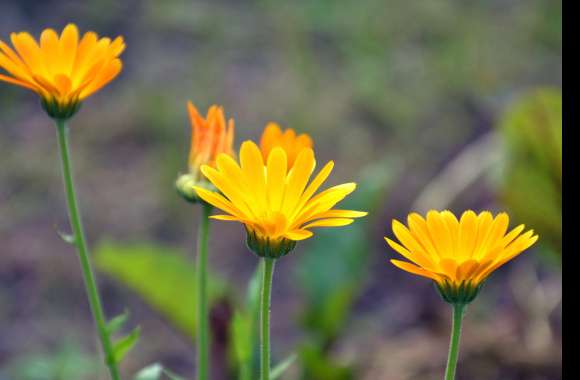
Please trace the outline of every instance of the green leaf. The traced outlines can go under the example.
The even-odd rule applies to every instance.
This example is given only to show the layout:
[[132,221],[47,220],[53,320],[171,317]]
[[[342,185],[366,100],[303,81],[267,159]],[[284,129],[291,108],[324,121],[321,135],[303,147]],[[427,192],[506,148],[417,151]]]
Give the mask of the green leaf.
[[262,275],[262,262],[260,261],[254,273],[247,286],[245,303],[236,310],[230,324],[231,353],[240,372],[238,378],[241,380],[249,380],[253,378],[257,356],[257,351],[259,344],[258,326],[259,322],[259,304]]
[[116,363],[120,363],[123,359],[126,354],[130,351],[137,342],[140,336],[140,327],[136,327],[131,333],[114,343],[113,348],[113,358]]
[[251,334],[251,319],[248,315],[236,310],[231,323],[232,333],[232,342],[235,354],[238,364],[241,364],[250,360],[252,354],[253,348],[251,343],[252,339]]
[[274,367],[271,371],[270,378],[272,380],[274,380],[281,376],[294,362],[297,358],[297,354],[292,354],[287,358]]
[[548,247],[541,252],[561,252],[562,238],[562,97],[560,89],[548,88],[537,88],[524,94],[507,108],[498,125],[505,142],[505,164],[499,172],[501,175],[500,196],[514,218],[514,224],[524,223],[532,228],[541,236],[540,244]]
[[[193,259],[188,259],[186,254],[175,248],[148,243],[126,244],[107,241],[102,241],[97,246],[95,253],[95,262],[98,269],[111,276],[135,292],[148,304],[162,315],[174,326],[192,338],[195,336],[195,269],[192,263]],[[208,276],[208,297],[210,305],[225,294],[225,282],[219,279],[211,272]],[[176,289],[179,289],[180,296],[176,298]]]
[[115,317],[107,323],[106,329],[108,334],[111,335],[117,332],[121,329],[128,319],[130,314],[128,310],[125,310],[123,313]]
[[307,343],[300,348],[300,361],[303,368],[303,376],[300,378],[311,380],[325,380],[329,379],[336,380],[354,380],[355,378],[353,369],[343,364],[335,362],[323,349],[319,344]]

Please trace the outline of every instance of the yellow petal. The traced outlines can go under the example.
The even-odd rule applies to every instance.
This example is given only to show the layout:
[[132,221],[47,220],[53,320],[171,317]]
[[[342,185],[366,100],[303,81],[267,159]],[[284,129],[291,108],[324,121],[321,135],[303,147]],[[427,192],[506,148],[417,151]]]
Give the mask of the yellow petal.
[[345,218],[330,218],[328,219],[320,219],[310,223],[302,227],[303,229],[307,229],[315,227],[334,227],[345,226],[350,224],[354,221],[353,219]]
[[410,263],[399,260],[391,259],[390,262],[394,265],[401,269],[410,273],[425,277],[431,279],[435,281],[439,281],[440,277],[434,273],[430,272]]
[[500,243],[507,230],[509,223],[509,218],[506,213],[499,213],[493,220],[490,225],[489,232],[488,230],[487,235],[481,243],[476,257],[480,257],[488,251]]
[[307,205],[298,213],[294,219],[293,226],[298,226],[310,220],[318,214],[328,211],[335,205],[356,189],[356,183],[348,183],[335,186],[320,193],[309,201]]
[[503,248],[507,246],[524,230],[525,226],[524,224],[520,224],[503,237],[500,244]]
[[392,228],[393,232],[397,238],[409,251],[414,252],[425,252],[425,248],[415,240],[415,239],[403,224],[393,218],[392,224]]
[[320,214],[316,214],[316,218],[356,218],[363,217],[369,214],[368,213],[368,212],[349,210],[343,210],[333,209]]
[[300,198],[313,171],[315,166],[314,153],[312,149],[306,147],[298,156],[293,166],[288,175],[286,190],[283,203],[282,210],[285,214],[292,214],[295,209]]
[[463,258],[471,257],[474,251],[476,238],[477,238],[477,215],[472,210],[468,210],[462,214],[460,222],[458,241],[458,249],[460,257],[465,257]]
[[18,33],[11,33],[11,39],[12,43],[21,58],[31,71],[40,75],[46,75],[47,71],[42,56],[40,48],[37,43],[31,35],[25,32]]
[[437,250],[439,257],[443,258],[448,257],[454,257],[453,245],[451,239],[451,235],[439,212],[432,210],[427,213],[427,224],[429,231],[431,237]]
[[294,211],[293,218],[299,213],[304,206],[312,196],[329,176],[332,170],[334,165],[333,161],[329,161],[321,170],[307,187],[303,194],[301,195],[297,205]]
[[538,235],[532,236],[533,231],[528,231],[529,233],[524,234],[513,243],[514,247],[505,253],[504,257],[494,263],[485,270],[478,274],[478,280],[481,281],[485,280],[490,274],[498,268],[514,258],[520,254],[532,245],[537,241]]
[[200,169],[204,176],[208,178],[214,186],[222,192],[237,209],[248,215],[253,215],[242,194],[236,184],[231,182],[230,179],[215,169],[207,165],[203,165]]
[[437,269],[434,263],[429,256],[424,253],[420,251],[415,251],[411,252],[406,248],[400,245],[394,241],[385,237],[385,239],[388,244],[392,248],[404,257],[416,264],[430,271],[433,271]]
[[[11,51],[12,50],[0,41],[0,47],[5,46],[2,50],[7,54],[0,53],[0,67],[18,79],[29,82],[32,81],[32,76],[30,75],[28,67]],[[11,52],[11,54],[8,53]]]
[[209,217],[212,219],[213,219],[225,221],[233,221],[244,222],[244,220],[239,218],[235,216],[229,215],[213,215]]
[[245,215],[233,205],[225,198],[219,194],[209,191],[200,187],[194,186],[194,189],[199,196],[205,201],[210,204],[232,215],[241,219],[244,219]]
[[257,202],[256,206],[262,211],[267,210],[266,203],[265,179],[264,174],[265,171],[264,164],[261,153],[255,143],[246,140],[241,146],[240,151],[240,162],[242,171],[249,184],[251,184],[255,194],[254,198]]
[[471,259],[460,264],[457,268],[455,276],[458,282],[466,280],[470,280],[475,272],[479,266],[479,261]]
[[420,243],[423,248],[424,246],[424,252],[430,255],[432,259],[439,259],[439,255],[432,241],[432,237],[430,235],[426,221],[422,216],[416,213],[412,213],[407,217],[410,232],[417,242]]
[[269,153],[267,164],[267,174],[266,181],[267,179],[266,189],[267,199],[269,203],[269,210],[274,211],[279,211],[281,208],[284,195],[284,188],[287,170],[287,157],[285,152],[281,147],[276,147]]
[[488,234],[491,229],[493,221],[493,215],[488,211],[483,211],[478,215],[477,222],[477,235],[473,257],[477,258],[481,258],[481,248]]
[[105,67],[101,70],[97,76],[90,85],[85,90],[80,93],[80,99],[82,100],[96,92],[111,81],[121,72],[122,68],[122,63],[120,59],[114,59]]
[[459,249],[458,247],[459,239],[458,241],[459,231],[459,222],[454,214],[447,210],[445,210],[440,213],[441,218],[443,222],[447,228],[450,238],[453,255],[458,258]]
[[59,42],[59,48],[57,54],[58,59],[56,67],[53,69],[56,74],[64,74],[70,77],[73,67],[77,51],[79,35],[76,25],[72,24],[68,24],[63,30]]
[[443,258],[445,259],[440,260],[438,264],[441,271],[443,273],[451,279],[454,280],[456,275],[457,267],[458,266],[456,261],[452,259],[448,258]]
[[55,69],[57,65],[57,61],[54,57],[58,54],[59,42],[59,38],[57,32],[53,29],[44,29],[41,34],[40,39],[40,46],[42,54],[42,59],[43,59],[48,70],[49,74],[54,75],[59,73]]
[[27,88],[36,92],[41,92],[35,84],[31,84],[27,82],[7,76],[0,74],[0,81],[4,81],[13,84],[26,88]]
[[75,85],[79,85],[83,78],[85,74],[96,62],[90,59],[92,55],[95,50],[97,44],[98,38],[97,34],[93,32],[86,32],[83,36],[78,46],[74,64],[72,69]]
[[313,236],[313,232],[301,229],[298,229],[296,230],[289,231],[285,233],[284,237],[291,240],[298,241],[307,239]]

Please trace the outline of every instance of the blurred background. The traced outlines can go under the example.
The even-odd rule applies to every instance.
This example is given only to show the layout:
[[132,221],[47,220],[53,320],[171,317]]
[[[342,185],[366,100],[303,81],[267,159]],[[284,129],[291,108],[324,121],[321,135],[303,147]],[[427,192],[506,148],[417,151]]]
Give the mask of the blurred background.
[[[398,255],[383,242],[393,218],[404,219],[408,212],[434,209],[509,211],[513,225],[523,223],[539,232],[540,243],[497,271],[468,310],[457,379],[488,380],[553,380],[561,378],[561,160],[562,2],[547,0],[426,1],[385,0],[248,1],[24,0],[1,2],[0,39],[7,42],[12,31],[28,30],[37,36],[44,27],[63,28],[68,21],[103,35],[126,37],[125,68],[118,79],[88,100],[72,122],[72,151],[82,212],[108,317],[130,310],[126,331],[141,325],[141,339],[122,364],[125,379],[133,379],[141,369],[156,363],[190,380],[194,375],[193,264],[199,209],[177,196],[173,181],[186,170],[190,133],[185,104],[189,98],[203,110],[217,102],[236,120],[236,142],[258,138],[268,120],[313,135],[319,165],[331,159],[337,163],[330,185],[355,180],[360,187],[342,206],[371,211],[369,216],[344,229],[320,232],[278,263],[273,290],[273,362],[296,358],[280,379],[327,380],[442,379],[448,346],[450,310],[427,280],[399,271],[387,261]],[[0,380],[106,380],[101,358],[94,359],[98,347],[75,252],[56,232],[68,230],[55,133],[35,94],[0,82]],[[239,361],[257,357],[252,347],[253,301],[246,290],[259,261],[244,247],[244,231],[238,224],[213,223],[210,250],[213,380],[238,379]]]

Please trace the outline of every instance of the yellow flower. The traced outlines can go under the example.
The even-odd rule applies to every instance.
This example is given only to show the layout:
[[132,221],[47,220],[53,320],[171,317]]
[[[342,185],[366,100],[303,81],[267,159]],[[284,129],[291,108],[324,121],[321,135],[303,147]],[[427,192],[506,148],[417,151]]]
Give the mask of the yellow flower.
[[289,169],[287,154],[281,147],[273,148],[264,164],[262,155],[257,145],[249,140],[242,144],[240,152],[240,165],[230,156],[222,154],[217,157],[217,169],[206,165],[200,168],[203,173],[223,195],[195,186],[198,195],[206,202],[226,212],[228,215],[214,215],[214,219],[240,222],[244,224],[248,233],[248,244],[255,253],[264,257],[279,257],[289,252],[298,241],[310,238],[314,234],[309,230],[315,227],[329,227],[344,226],[353,222],[353,218],[365,216],[367,212],[331,209],[340,201],[357,188],[355,183],[348,183],[332,187],[315,195],[318,189],[331,173],[334,162],[328,162],[309,184],[309,180],[315,168],[315,159],[313,150],[307,147],[299,153],[293,167]]
[[188,164],[189,168],[189,173],[179,177],[176,183],[177,188],[180,194],[190,201],[197,203],[198,199],[193,188],[194,185],[201,186],[214,190],[215,188],[209,183],[208,183],[200,172],[200,168],[203,164],[215,168],[217,156],[222,153],[234,158],[235,154],[233,147],[234,133],[235,128],[233,119],[226,120],[222,106],[212,105],[208,110],[205,118],[200,114],[195,106],[189,101],[187,104],[190,120],[192,132]]
[[438,212],[431,209],[425,219],[417,213],[411,213],[408,217],[408,227],[393,219],[392,228],[401,245],[385,237],[386,241],[393,249],[412,262],[390,260],[394,265],[408,272],[432,279],[436,283],[439,290],[445,300],[452,303],[467,303],[474,299],[482,284],[492,272],[521,253],[535,243],[538,238],[531,229],[522,234],[525,225],[519,225],[508,233],[509,218],[506,213],[500,213],[494,218],[490,212],[484,211],[478,215],[470,210],[463,213],[459,221],[451,211]]
[[12,33],[10,37],[14,50],[0,39],[0,66],[8,75],[0,74],[0,80],[27,88],[35,92],[41,97],[44,108],[52,118],[67,119],[77,111],[82,101],[100,89],[116,77],[122,69],[122,63],[118,56],[123,52],[125,45],[122,37],[118,37],[113,41],[109,38],[99,38],[95,32],[87,32],[80,38],[76,25],[68,24],[59,36],[54,29],[45,29],[41,34],[39,43],[27,32]]
[[311,138],[308,134],[304,134],[296,135],[296,132],[290,128],[282,131],[278,124],[274,123],[269,123],[263,131],[260,141],[260,149],[261,149],[264,161],[266,161],[271,151],[276,147],[281,147],[286,152],[288,163],[288,167],[291,168],[302,149],[313,147],[313,142]]

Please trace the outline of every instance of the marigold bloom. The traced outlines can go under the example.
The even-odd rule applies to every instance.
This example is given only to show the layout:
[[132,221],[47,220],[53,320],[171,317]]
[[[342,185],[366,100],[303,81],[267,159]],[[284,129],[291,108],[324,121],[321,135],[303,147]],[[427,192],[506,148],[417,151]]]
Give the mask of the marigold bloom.
[[232,157],[235,156],[233,145],[235,127],[233,117],[226,121],[223,106],[212,105],[208,110],[205,118],[200,114],[195,106],[189,101],[187,104],[192,133],[188,164],[189,168],[189,173],[179,177],[176,184],[178,190],[187,200],[195,202],[198,200],[192,186],[196,185],[215,189],[205,178],[200,171],[201,165],[207,165],[215,168],[217,156],[222,153]]
[[191,172],[198,171],[201,165],[207,165],[214,167],[218,155],[224,153],[230,156],[235,156],[233,148],[234,132],[234,121],[232,117],[226,122],[223,107],[214,105],[209,108],[206,117],[201,116],[195,106],[190,102],[187,103],[192,130],[191,145],[189,156],[189,167]]
[[257,145],[249,140],[242,144],[240,152],[240,165],[231,157],[225,154],[218,155],[216,168],[206,165],[200,167],[203,173],[223,195],[195,186],[198,195],[206,202],[226,212],[228,215],[214,215],[214,219],[240,222],[244,224],[248,233],[248,244],[258,255],[268,257],[279,257],[289,252],[298,241],[310,238],[314,234],[309,230],[315,227],[329,227],[344,226],[353,222],[353,218],[365,216],[367,212],[331,209],[340,201],[357,188],[355,183],[348,183],[332,187],[315,195],[314,194],[331,173],[333,166],[333,161],[328,162],[312,181],[308,183],[315,167],[315,159],[313,150],[307,147],[299,153],[293,167],[289,169],[287,153],[280,147],[273,148],[265,163]]
[[99,38],[95,32],[87,32],[80,38],[77,26],[69,23],[59,36],[54,29],[46,29],[41,33],[39,43],[27,32],[12,33],[10,37],[14,50],[0,39],[0,66],[8,75],[0,74],[0,80],[30,89],[40,95],[44,107],[51,117],[59,119],[67,119],[75,113],[83,100],[100,89],[116,77],[122,69],[122,62],[118,57],[123,52],[125,45],[123,38],[118,37],[112,41],[109,37]]
[[408,228],[398,221],[393,219],[392,228],[395,235],[402,245],[385,237],[386,241],[393,249],[412,262],[390,260],[394,265],[408,272],[432,279],[446,301],[467,303],[474,299],[482,284],[492,272],[521,253],[535,243],[538,238],[531,229],[522,234],[525,225],[519,225],[508,233],[509,218],[506,213],[500,213],[494,218],[490,212],[484,211],[478,215],[470,210],[464,212],[459,221],[451,211],[438,212],[433,210],[427,213],[426,219],[416,213],[411,213],[408,217]]
[[264,161],[266,161],[271,151],[276,147],[281,147],[286,152],[288,163],[288,167],[291,168],[302,149],[313,147],[313,142],[311,138],[308,134],[303,134],[297,135],[295,131],[290,128],[283,131],[277,123],[269,123],[263,131],[260,141],[260,149],[261,149]]

